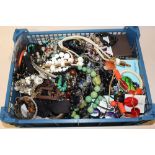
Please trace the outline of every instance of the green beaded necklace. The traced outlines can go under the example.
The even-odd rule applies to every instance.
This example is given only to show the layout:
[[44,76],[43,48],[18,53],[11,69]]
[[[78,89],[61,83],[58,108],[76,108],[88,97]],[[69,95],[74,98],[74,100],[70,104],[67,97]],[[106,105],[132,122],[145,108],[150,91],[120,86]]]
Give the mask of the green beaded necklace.
[[[93,83],[95,87],[94,86],[94,91],[92,91],[90,95],[85,97],[85,99],[82,103],[80,107],[80,108],[84,108],[87,104],[91,104],[90,105],[87,110],[89,114],[93,113],[95,107],[96,109],[99,104],[99,102],[104,98],[98,94],[100,92],[101,88],[100,89],[101,81],[100,76],[96,74],[98,73],[94,72],[96,71],[92,69],[91,68],[78,66],[78,70],[90,75],[92,78]],[[75,112],[77,111],[73,111],[72,113],[72,117],[75,119],[80,118],[80,116]]]

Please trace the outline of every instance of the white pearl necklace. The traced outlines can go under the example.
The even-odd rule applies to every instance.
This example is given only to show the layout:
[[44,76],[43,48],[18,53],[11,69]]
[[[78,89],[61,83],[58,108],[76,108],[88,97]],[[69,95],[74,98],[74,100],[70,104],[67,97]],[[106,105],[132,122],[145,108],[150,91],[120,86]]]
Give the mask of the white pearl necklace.
[[[71,54],[67,53],[65,53],[61,52],[56,54],[50,59],[52,60],[48,60],[45,65],[51,68],[48,70],[52,73],[58,72],[62,72],[66,71],[69,67],[73,65],[73,66],[78,65],[78,66],[82,66],[84,65],[83,61],[85,60],[81,57],[78,57],[77,59],[77,63],[75,64],[73,64],[74,60],[73,56]],[[70,66],[67,66],[68,65]]]

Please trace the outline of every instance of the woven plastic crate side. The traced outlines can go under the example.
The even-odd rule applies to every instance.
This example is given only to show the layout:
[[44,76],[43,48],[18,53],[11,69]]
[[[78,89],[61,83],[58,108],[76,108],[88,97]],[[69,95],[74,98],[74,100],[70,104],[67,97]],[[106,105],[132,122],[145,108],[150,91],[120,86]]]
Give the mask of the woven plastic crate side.
[[139,38],[136,38],[136,43],[139,55],[139,62],[140,66],[142,69],[141,68],[141,73],[143,77],[144,85],[146,90],[146,94],[148,99],[148,101],[151,106],[152,107],[150,112],[147,113],[149,114],[153,114],[154,112],[153,113],[153,108],[155,108],[155,106],[152,101],[151,95],[150,88],[147,75],[146,74],[146,70],[144,62],[143,56],[140,45],[139,40]]
[[13,39],[14,43],[17,41],[18,37],[22,35],[22,33],[28,32],[28,30],[26,29],[15,29],[14,36],[13,34]]

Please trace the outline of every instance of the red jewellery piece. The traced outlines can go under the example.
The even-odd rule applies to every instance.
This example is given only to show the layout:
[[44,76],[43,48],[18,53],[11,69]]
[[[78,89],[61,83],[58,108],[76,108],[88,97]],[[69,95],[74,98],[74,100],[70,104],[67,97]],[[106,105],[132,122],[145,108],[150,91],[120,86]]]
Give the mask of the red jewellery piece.
[[138,108],[132,108],[131,111],[131,117],[139,117],[140,113],[140,109]]
[[136,98],[132,97],[128,97],[124,100],[124,104],[129,107],[134,107],[138,105],[138,100]]
[[25,50],[23,50],[20,55],[18,63],[18,67],[20,67],[24,56]]

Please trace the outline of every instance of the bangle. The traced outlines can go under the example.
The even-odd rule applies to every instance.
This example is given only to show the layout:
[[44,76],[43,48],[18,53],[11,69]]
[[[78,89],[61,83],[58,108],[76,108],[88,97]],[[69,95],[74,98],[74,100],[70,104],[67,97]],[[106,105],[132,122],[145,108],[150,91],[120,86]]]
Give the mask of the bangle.
[[121,76],[122,75],[126,73],[130,73],[137,77],[137,78],[139,81],[139,85],[142,90],[143,88],[143,82],[141,77],[139,76],[141,75],[139,75],[135,72],[131,70],[125,70],[121,72]]

